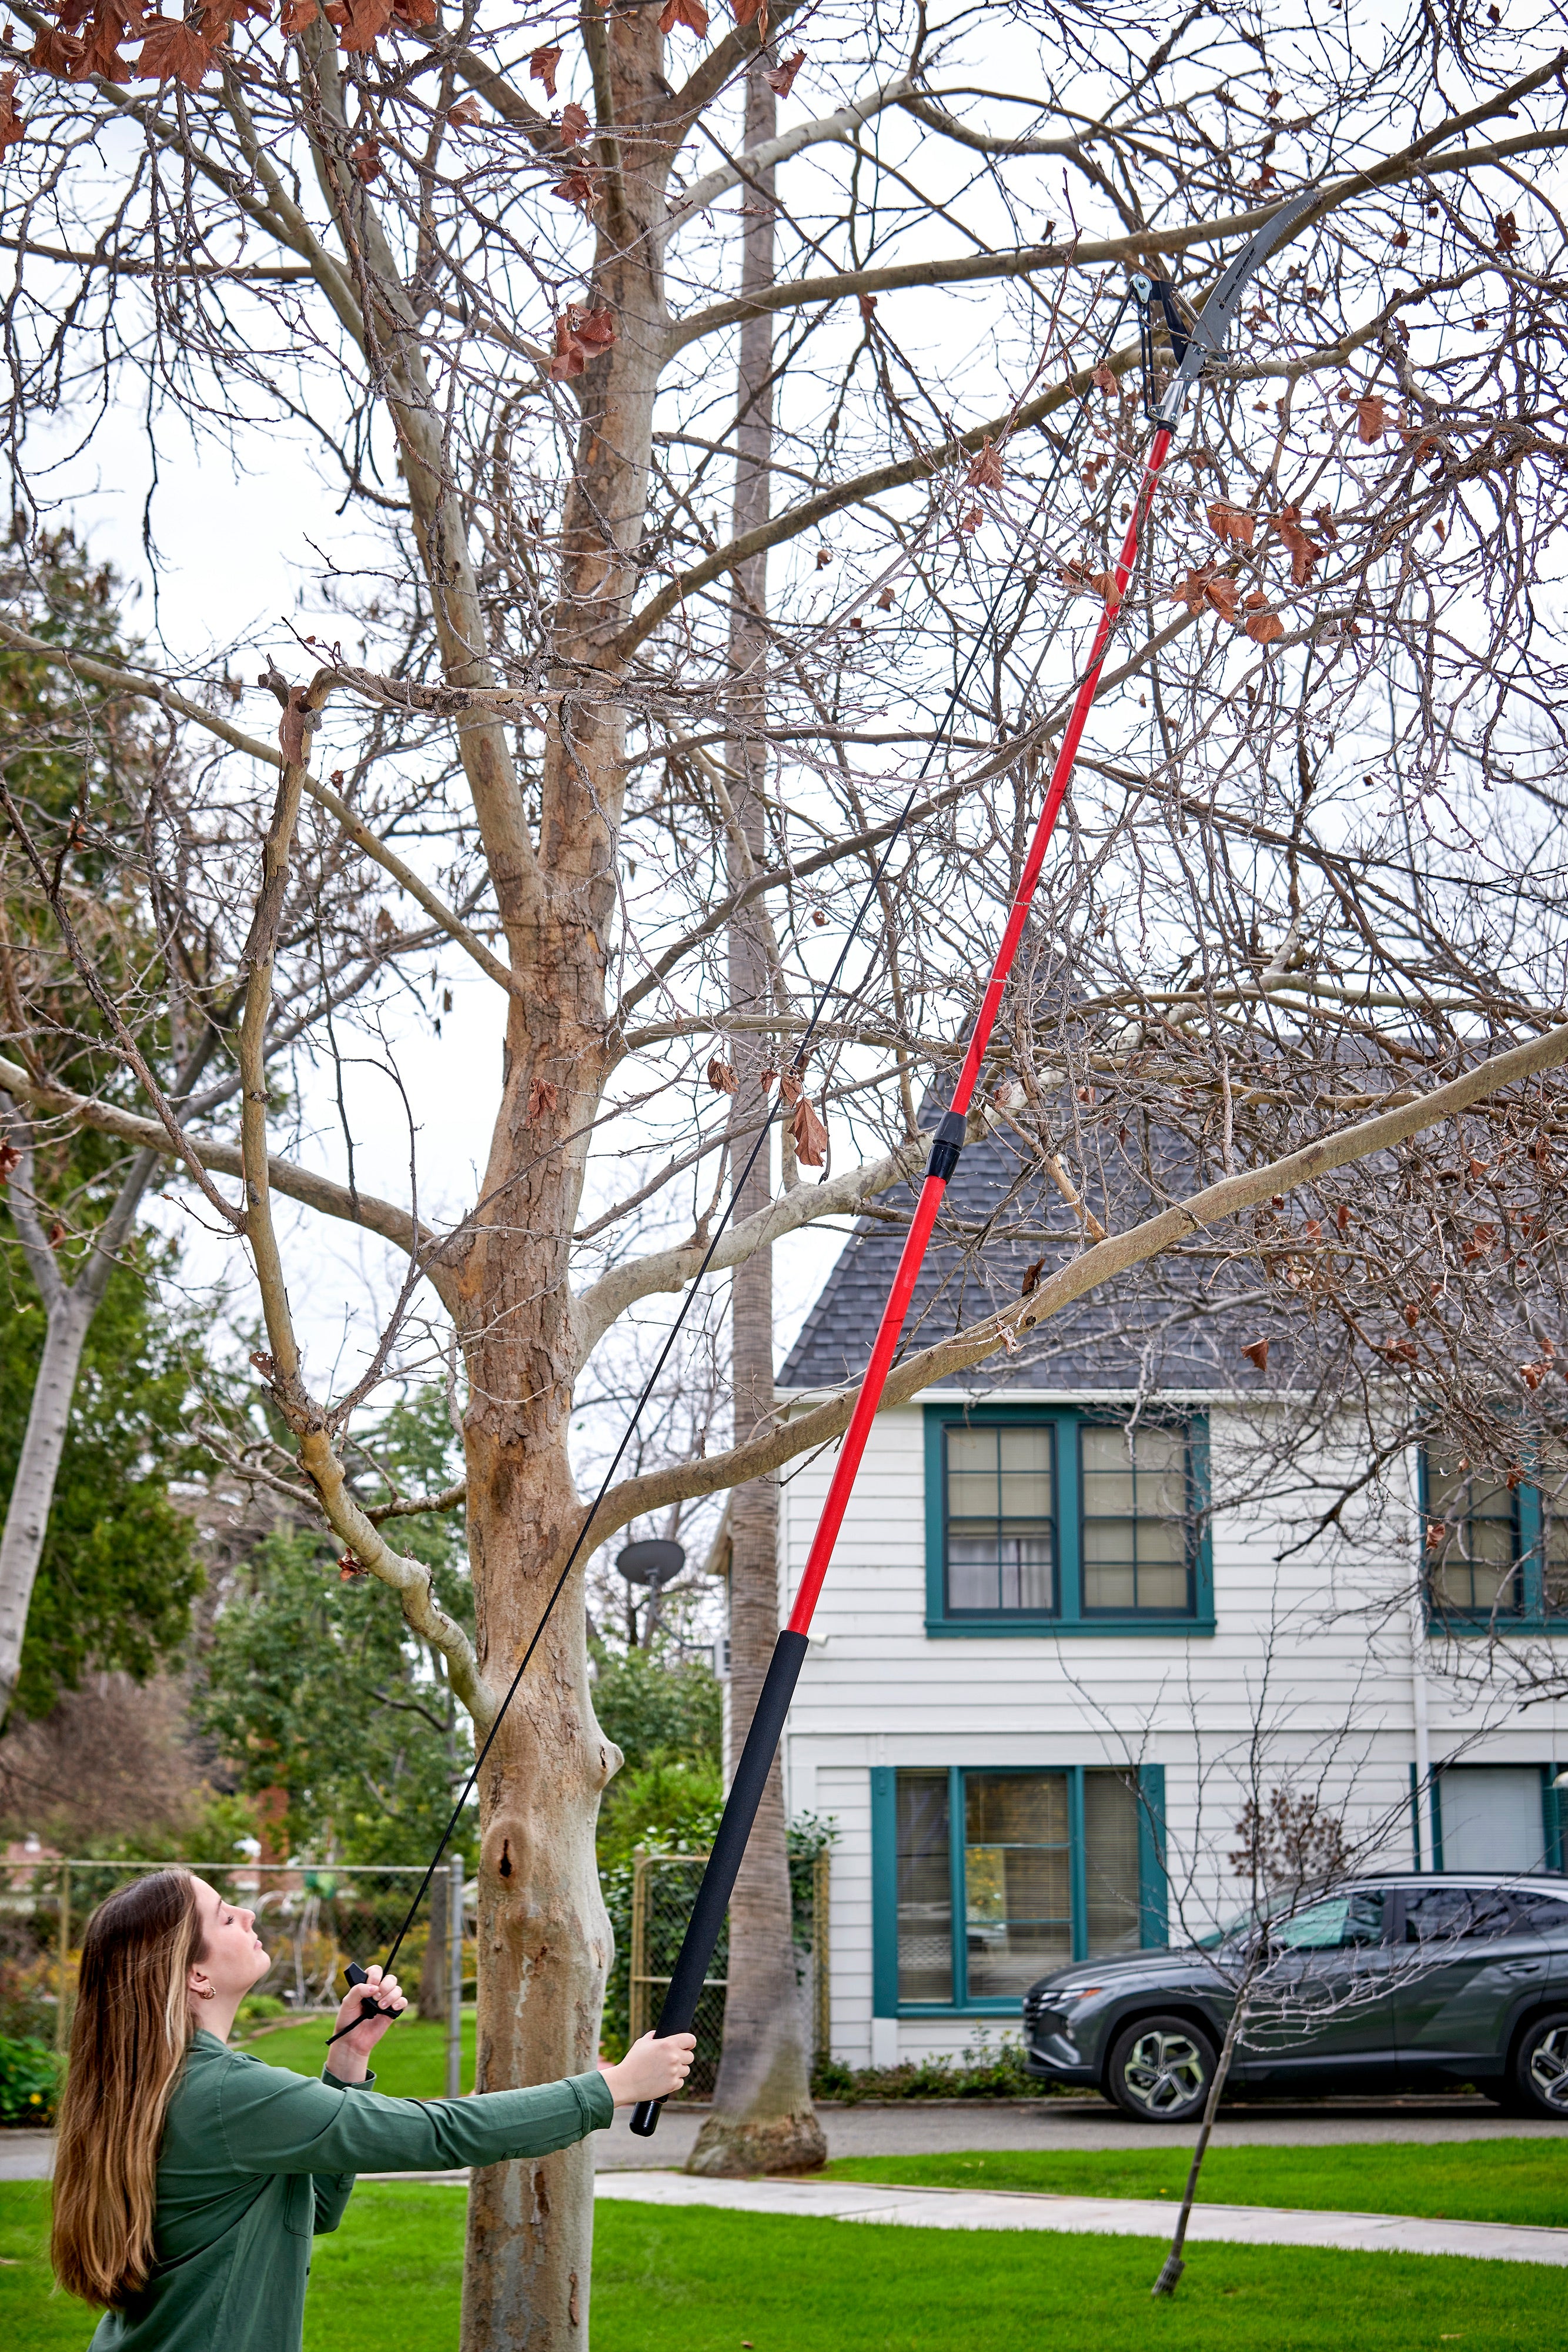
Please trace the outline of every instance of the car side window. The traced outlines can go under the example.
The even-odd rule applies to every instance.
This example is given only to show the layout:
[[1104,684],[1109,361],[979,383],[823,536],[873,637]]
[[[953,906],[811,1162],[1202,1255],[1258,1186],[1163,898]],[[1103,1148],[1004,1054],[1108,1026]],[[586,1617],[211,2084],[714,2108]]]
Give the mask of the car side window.
[[1514,1900],[1521,1913],[1521,1922],[1531,1932],[1548,1936],[1568,1935],[1568,1899],[1525,1891],[1515,1895]]
[[1384,1895],[1381,1890],[1362,1890],[1322,1901],[1275,1923],[1270,1931],[1275,1940],[1290,1950],[1322,1950],[1353,1948],[1381,1943],[1383,1935]]
[[1489,1940],[1515,1932],[1517,1922],[1513,1898],[1500,1890],[1444,1886],[1407,1896],[1406,1906],[1406,1941],[1422,1944],[1448,1941]]

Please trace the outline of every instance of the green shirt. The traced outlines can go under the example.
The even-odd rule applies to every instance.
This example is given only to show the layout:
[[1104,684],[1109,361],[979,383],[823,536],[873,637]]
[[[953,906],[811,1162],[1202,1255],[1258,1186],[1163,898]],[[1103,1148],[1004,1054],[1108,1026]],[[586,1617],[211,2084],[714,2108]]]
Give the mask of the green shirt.
[[368,2085],[304,2078],[233,2050],[199,2030],[170,2105],[157,2168],[154,2268],[145,2288],[122,2309],[104,2315],[92,2340],[92,2352],[299,2352],[311,2237],[338,2228],[359,2171],[432,2171],[542,2155],[572,2144],[612,2120],[612,2094],[597,2071],[536,2088],[493,2092],[460,2100],[419,2101],[377,2095]]

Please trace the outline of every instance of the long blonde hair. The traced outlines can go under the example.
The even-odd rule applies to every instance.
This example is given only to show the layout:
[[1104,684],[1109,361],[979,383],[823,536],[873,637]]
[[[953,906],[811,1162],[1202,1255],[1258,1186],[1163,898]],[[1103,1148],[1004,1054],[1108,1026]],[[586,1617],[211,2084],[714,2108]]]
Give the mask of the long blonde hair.
[[156,2164],[167,2108],[193,2033],[187,1990],[188,1970],[201,1958],[202,1932],[193,1879],[187,1871],[169,1869],[148,1875],[106,1900],[90,1917],[85,1932],[67,2080],[58,2119],[51,2248],[53,2267],[61,2286],[96,2306],[118,2307],[144,2284],[152,2265]]

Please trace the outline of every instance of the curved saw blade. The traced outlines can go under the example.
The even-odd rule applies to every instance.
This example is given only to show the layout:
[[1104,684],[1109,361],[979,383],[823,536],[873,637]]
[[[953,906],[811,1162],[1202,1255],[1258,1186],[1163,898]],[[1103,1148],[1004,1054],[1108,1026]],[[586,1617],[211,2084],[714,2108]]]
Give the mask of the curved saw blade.
[[1161,421],[1170,425],[1176,421],[1188,392],[1206,364],[1223,352],[1231,327],[1249,284],[1272,251],[1319,198],[1319,188],[1314,184],[1285,201],[1223,271],[1189,334],[1186,348],[1161,404]]

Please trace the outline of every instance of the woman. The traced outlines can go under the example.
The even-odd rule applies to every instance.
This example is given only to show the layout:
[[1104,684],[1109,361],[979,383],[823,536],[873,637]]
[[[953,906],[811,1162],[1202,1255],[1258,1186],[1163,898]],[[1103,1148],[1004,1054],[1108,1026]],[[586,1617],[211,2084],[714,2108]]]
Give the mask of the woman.
[[[336,2024],[353,2028],[330,2046],[319,2082],[295,2075],[225,2047],[239,2002],[270,1966],[249,1910],[228,1905],[199,1877],[172,1869],[145,1877],[104,1903],[88,1922],[57,2140],[52,2252],[59,2283],[106,2313],[91,2342],[101,2352],[299,2352],[311,2236],[338,2227],[360,2169],[423,2171],[545,2155],[610,2124],[613,2107],[668,2095],[686,2079],[695,2037],[643,2038],[622,2063],[545,2086],[433,2102],[382,2098],[371,2092],[366,2059],[406,2003],[395,1979],[376,1969],[343,2000]],[[360,2016],[366,1992],[377,1995],[376,2013]]]

